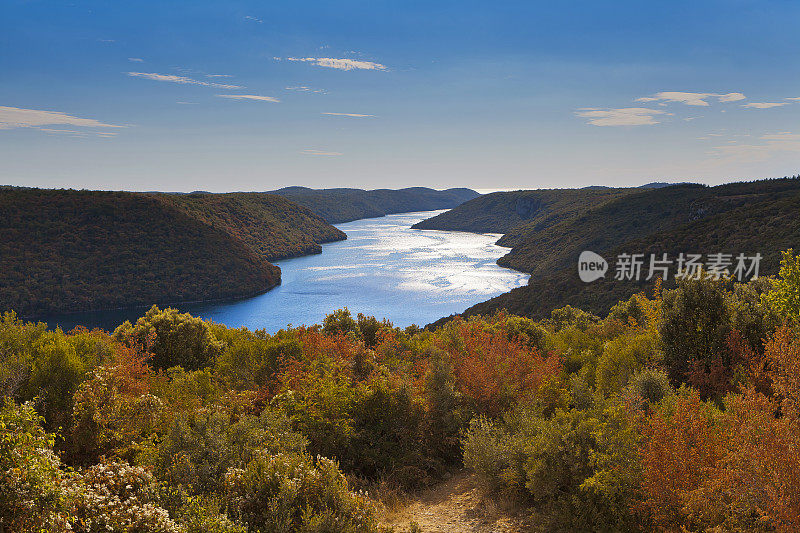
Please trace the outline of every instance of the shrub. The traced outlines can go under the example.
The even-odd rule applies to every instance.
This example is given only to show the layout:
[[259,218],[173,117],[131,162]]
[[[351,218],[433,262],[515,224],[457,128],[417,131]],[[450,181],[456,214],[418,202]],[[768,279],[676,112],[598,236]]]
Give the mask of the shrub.
[[265,533],[293,533],[299,531],[309,531],[347,533],[369,533],[378,531],[374,509],[366,498],[349,490],[347,482],[335,462],[318,456],[315,460],[304,454],[272,454],[260,452],[242,469],[231,469],[226,476],[227,493],[226,500],[231,515],[246,524],[250,531]]
[[60,461],[52,450],[55,438],[53,434],[45,432],[40,425],[44,421],[29,404],[19,406],[6,397],[0,406],[0,529],[4,528],[8,531],[60,531],[66,520],[64,489]]
[[606,395],[619,393],[626,386],[632,375],[641,369],[645,365],[658,359],[657,344],[657,339],[649,333],[622,335],[607,343],[597,364],[596,381],[598,391]]
[[176,309],[168,308],[162,311],[155,305],[133,325],[127,321],[117,328],[114,333],[115,339],[143,352],[153,353],[151,363],[155,369],[164,369],[174,366],[180,366],[187,370],[195,370],[204,368],[213,364],[217,356],[222,352],[223,346],[214,336],[208,323],[187,313],[182,314]]
[[792,249],[783,252],[779,274],[779,279],[775,282],[772,290],[764,295],[764,301],[774,309],[783,319],[792,321],[796,324],[800,322],[800,255],[795,256]]
[[726,340],[731,330],[731,312],[723,286],[723,282],[707,279],[697,280],[687,279],[681,281],[677,289],[665,293],[663,300],[663,318],[660,329],[664,352],[664,360],[671,380],[676,384],[684,382],[692,370],[696,373],[710,370],[710,365],[721,365],[730,367],[726,345]]
[[72,488],[74,501],[74,517],[73,530],[83,533],[99,533],[108,531],[132,533],[179,533],[183,529],[171,519],[168,512],[158,505],[158,493],[157,486],[151,474],[143,468],[130,466],[126,463],[115,462],[95,465],[89,468]]

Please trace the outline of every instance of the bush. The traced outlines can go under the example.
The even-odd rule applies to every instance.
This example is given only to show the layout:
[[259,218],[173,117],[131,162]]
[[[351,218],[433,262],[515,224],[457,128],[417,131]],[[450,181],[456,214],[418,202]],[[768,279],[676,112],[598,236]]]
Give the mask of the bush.
[[9,531],[59,531],[66,521],[63,475],[60,469],[60,461],[52,450],[55,438],[53,434],[46,433],[41,426],[43,420],[29,404],[18,406],[8,398],[4,398],[0,407],[0,528]]
[[622,335],[607,343],[597,364],[596,376],[596,383],[598,391],[605,395],[618,394],[626,386],[632,375],[638,371],[647,364],[653,362],[659,358],[657,347],[657,339],[651,333]]
[[346,480],[334,461],[320,457],[314,459],[304,454],[273,454],[260,451],[244,469],[231,469],[226,476],[228,510],[232,516],[246,524],[250,531],[262,533],[293,533],[299,531],[349,533],[369,533],[378,531],[375,511],[366,498],[350,491]]
[[83,533],[99,533],[107,531],[133,533],[179,533],[183,530],[169,517],[169,513],[158,505],[158,488],[151,474],[143,468],[130,466],[126,463],[115,462],[95,465],[89,468],[72,488],[74,501],[74,521],[73,530]]
[[143,352],[153,353],[151,363],[155,369],[164,369],[175,366],[180,366],[187,370],[198,370],[214,364],[216,358],[223,350],[223,344],[215,338],[208,323],[187,313],[182,314],[176,309],[168,308],[162,311],[155,305],[133,325],[127,321],[117,328],[114,333],[115,339]]

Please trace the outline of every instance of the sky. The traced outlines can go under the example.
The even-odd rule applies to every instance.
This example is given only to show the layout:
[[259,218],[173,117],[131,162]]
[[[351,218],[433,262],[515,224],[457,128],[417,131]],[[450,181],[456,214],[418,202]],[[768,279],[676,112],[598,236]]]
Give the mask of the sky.
[[0,4],[0,184],[81,189],[189,191],[265,191],[285,186],[391,188],[414,186],[502,189],[637,185],[654,181],[720,183],[797,174],[800,170],[800,2],[763,0],[621,1],[326,1],[69,1],[3,0]]

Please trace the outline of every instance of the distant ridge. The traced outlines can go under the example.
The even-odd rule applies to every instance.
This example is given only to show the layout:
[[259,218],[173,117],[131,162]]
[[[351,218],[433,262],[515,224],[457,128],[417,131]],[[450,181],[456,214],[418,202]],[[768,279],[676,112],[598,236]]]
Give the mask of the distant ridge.
[[453,188],[445,190],[436,190],[424,187],[416,187],[401,189],[384,189],[368,190],[349,188],[311,189],[306,187],[290,186],[270,192],[284,197],[306,207],[329,223],[334,224],[348,222],[364,218],[374,218],[396,213],[450,209],[481,195],[475,191],[465,188]]

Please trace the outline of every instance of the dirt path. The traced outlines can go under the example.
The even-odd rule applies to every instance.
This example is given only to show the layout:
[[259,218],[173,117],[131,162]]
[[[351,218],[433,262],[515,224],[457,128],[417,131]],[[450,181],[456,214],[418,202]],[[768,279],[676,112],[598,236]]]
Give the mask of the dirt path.
[[525,529],[520,521],[504,513],[489,501],[482,500],[470,474],[466,473],[459,473],[449,480],[422,493],[408,505],[391,513],[385,517],[383,525],[394,527],[400,532],[408,531],[410,522],[416,522],[424,533],[522,533]]

